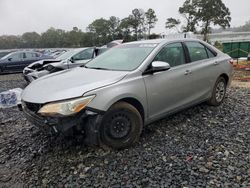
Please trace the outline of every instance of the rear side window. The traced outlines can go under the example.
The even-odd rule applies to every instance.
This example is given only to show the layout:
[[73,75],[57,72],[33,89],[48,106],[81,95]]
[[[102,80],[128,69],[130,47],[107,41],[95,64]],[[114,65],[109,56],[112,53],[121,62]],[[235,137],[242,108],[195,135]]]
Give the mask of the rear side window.
[[207,48],[208,57],[211,58],[215,57],[217,55],[213,53],[212,53],[210,49]]
[[209,58],[208,57],[207,51],[205,47],[206,46],[204,46],[198,42],[185,42],[186,45],[188,49],[190,57],[191,62],[197,61],[205,59]]
[[31,54],[33,53],[27,52],[26,51],[25,56],[27,59],[32,59],[33,55]]
[[40,57],[41,55],[42,54],[36,53],[34,53],[34,57]]
[[154,60],[155,61],[161,61],[169,63],[170,66],[173,67],[180,65],[185,64],[185,60],[184,51],[181,43],[172,43],[174,44],[170,44],[162,48],[162,49],[156,56]]

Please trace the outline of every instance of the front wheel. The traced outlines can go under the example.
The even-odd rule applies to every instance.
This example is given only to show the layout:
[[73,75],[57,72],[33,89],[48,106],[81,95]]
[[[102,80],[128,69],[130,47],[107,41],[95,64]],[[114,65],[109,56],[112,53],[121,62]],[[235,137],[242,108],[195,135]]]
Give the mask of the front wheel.
[[119,102],[115,104],[106,112],[106,113],[103,118],[100,129],[101,141],[104,145],[106,145],[115,149],[120,149],[128,147],[135,143],[139,138],[142,130],[143,124],[142,118],[140,114],[137,109],[133,106],[125,102]]
[[212,97],[209,99],[208,104],[214,106],[219,106],[223,101],[225,97],[226,91],[226,85],[227,87],[226,81],[223,77],[219,77],[217,80],[213,89]]

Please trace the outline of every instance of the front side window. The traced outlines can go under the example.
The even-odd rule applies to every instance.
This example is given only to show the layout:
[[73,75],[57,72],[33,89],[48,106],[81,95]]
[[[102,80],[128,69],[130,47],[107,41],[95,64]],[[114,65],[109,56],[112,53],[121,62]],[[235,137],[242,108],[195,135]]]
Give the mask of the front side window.
[[93,48],[89,48],[91,49],[87,49],[83,51],[81,51],[81,52],[77,54],[72,57],[73,60],[85,60],[92,59],[94,50]]
[[201,43],[197,42],[187,42],[185,43],[188,49],[190,57],[191,62],[197,61],[201,60],[209,58],[208,57],[208,56],[205,46],[204,47]]
[[146,58],[152,51],[157,45],[158,44],[147,44],[143,43],[141,44],[127,44],[112,48],[106,52],[97,57],[91,61],[85,66],[86,68],[101,69],[111,70],[126,71],[131,71],[135,69],[141,65]]
[[161,61],[169,63],[170,66],[173,67],[180,65],[185,64],[185,57],[183,48],[181,43],[172,43],[174,44],[170,44],[162,48],[162,49],[156,56],[154,60],[155,61]]
[[20,61],[23,57],[23,53],[13,53],[15,54],[11,54],[8,58],[9,60],[14,61]]

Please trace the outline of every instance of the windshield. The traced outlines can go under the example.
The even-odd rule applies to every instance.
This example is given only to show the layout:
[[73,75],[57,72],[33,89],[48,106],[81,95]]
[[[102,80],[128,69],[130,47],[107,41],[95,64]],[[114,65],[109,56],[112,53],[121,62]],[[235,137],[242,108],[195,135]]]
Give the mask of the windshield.
[[64,60],[69,58],[75,54],[81,51],[78,49],[73,49],[71,50],[70,50],[62,54],[55,58],[58,60]]
[[101,69],[111,70],[126,71],[131,71],[135,69],[140,66],[147,56],[149,55],[156,45],[157,44],[126,44],[128,45],[124,45],[116,47],[111,49],[94,59],[85,66],[86,68]]
[[0,59],[6,59],[4,58],[8,57],[8,55],[12,52],[0,52]]

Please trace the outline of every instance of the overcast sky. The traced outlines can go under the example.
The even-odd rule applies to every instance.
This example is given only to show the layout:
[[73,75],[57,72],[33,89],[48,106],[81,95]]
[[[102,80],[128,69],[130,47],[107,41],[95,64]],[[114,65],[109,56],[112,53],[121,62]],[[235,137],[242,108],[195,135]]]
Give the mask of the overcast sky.
[[[157,23],[156,28],[152,31],[158,33],[165,32],[164,25],[166,18],[171,17],[181,17],[178,13],[178,8],[183,4],[184,0],[0,0],[0,35],[7,34],[21,34],[25,32],[35,31],[39,33],[46,31],[50,27],[58,28],[67,30],[71,30],[75,26],[85,31],[85,28],[95,19],[103,17],[108,19],[111,16],[116,16],[120,18],[123,18],[128,16],[134,8],[143,8],[145,11],[150,8],[154,9],[159,20]],[[230,10],[232,19],[231,26],[238,26],[243,25],[246,21],[250,20],[250,0],[222,0]]]

